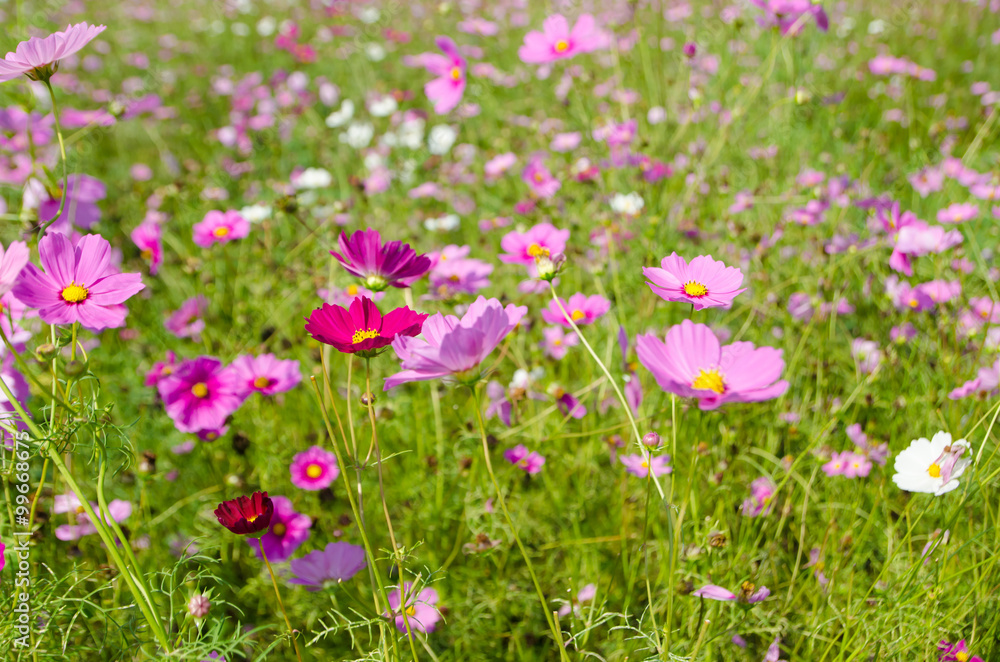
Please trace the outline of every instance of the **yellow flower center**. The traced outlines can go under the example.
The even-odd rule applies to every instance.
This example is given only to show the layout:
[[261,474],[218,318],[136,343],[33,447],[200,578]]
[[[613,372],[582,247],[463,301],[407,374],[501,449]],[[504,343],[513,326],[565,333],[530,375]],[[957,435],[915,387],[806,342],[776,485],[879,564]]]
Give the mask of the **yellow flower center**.
[[563,343],[564,342],[560,339],[556,339],[554,340],[553,341],[553,345],[559,347],[557,346],[561,346]]
[[725,384],[722,375],[715,369],[706,370],[702,369],[692,383],[692,388],[703,390],[710,390],[721,395],[725,390]]
[[261,376],[256,378],[253,382],[254,388],[265,388],[271,385],[271,381],[269,378],[264,376]]
[[556,52],[562,53],[566,51],[569,47],[568,41],[563,40],[559,40],[555,45]]
[[141,250],[140,256],[142,259],[147,260],[147,261],[152,259],[152,252],[150,249],[146,249],[142,251]]
[[742,591],[748,594],[752,593],[756,588],[755,584],[752,583],[748,581],[743,583],[741,586]]
[[647,460],[643,460],[641,464],[641,467],[645,469],[648,469],[650,465],[649,466],[649,462]]
[[572,321],[578,321],[585,317],[585,313],[584,313],[578,309],[572,311],[571,316]]
[[528,247],[527,252],[528,255],[533,258],[544,257],[550,257],[550,251],[549,249],[533,243]]
[[962,651],[955,654],[955,658],[957,662],[966,662],[970,659],[968,653]]
[[405,611],[407,616],[411,616],[411,617],[416,615],[416,610],[415,606],[411,605],[407,607]]
[[919,306],[919,302],[916,298],[912,298],[908,303],[908,305],[912,308],[916,308]]
[[274,535],[281,536],[285,535],[287,531],[287,526],[283,523],[279,522],[272,527],[272,531]]
[[359,291],[359,287],[353,283],[346,288],[346,293],[350,296],[356,296]]
[[705,296],[708,291],[706,285],[693,281],[689,281],[683,285],[683,290],[686,295],[693,297],[698,297]]
[[204,398],[208,396],[209,390],[206,384],[202,382],[198,382],[191,387],[191,392],[195,397],[200,398]]
[[217,227],[213,232],[214,236],[218,238],[222,238],[227,236],[230,232],[229,228],[225,227]]
[[248,523],[253,523],[260,516],[255,514],[245,518]]
[[939,478],[941,475],[941,467],[936,463],[932,463],[929,467],[927,471],[929,476],[935,478]]
[[536,182],[540,183],[540,182],[544,181],[544,174],[540,172],[536,172],[535,174],[534,172],[533,178]]
[[78,303],[87,299],[89,293],[88,290],[85,286],[75,284],[75,282],[71,282],[71,284],[63,289],[61,295],[64,301],[71,303]]
[[980,312],[980,316],[984,319],[985,319],[989,316],[989,312],[985,310],[984,310]]
[[312,479],[319,478],[323,472],[323,468],[319,464],[314,463],[307,465],[306,472],[306,476]]
[[379,331],[374,329],[366,329],[362,330],[357,330],[352,337],[352,343],[356,344],[368,339],[376,338],[379,335]]
[[452,79],[456,81],[460,80],[462,75],[461,69],[457,66],[452,68],[450,74]]

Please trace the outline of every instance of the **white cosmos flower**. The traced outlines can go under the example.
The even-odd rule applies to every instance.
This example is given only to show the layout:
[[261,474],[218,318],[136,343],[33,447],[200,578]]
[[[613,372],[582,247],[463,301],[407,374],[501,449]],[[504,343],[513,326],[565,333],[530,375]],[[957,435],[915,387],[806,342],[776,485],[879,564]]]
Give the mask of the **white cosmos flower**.
[[958,479],[972,462],[970,444],[964,439],[953,442],[951,434],[941,431],[930,440],[923,438],[912,441],[909,447],[895,457],[894,466],[896,473],[893,477],[893,482],[901,489],[912,492],[930,493],[939,496],[957,488],[959,484]]
[[341,133],[339,137],[340,141],[356,149],[360,149],[368,146],[374,135],[374,128],[370,123],[364,122],[352,122],[345,132]]
[[431,154],[440,155],[446,154],[452,148],[457,136],[457,131],[450,126],[446,125],[436,125],[430,131],[428,138],[428,147]]
[[644,201],[640,195],[634,191],[626,195],[620,194],[615,194],[610,201],[610,205],[613,211],[631,217],[637,216],[641,211],[644,205]]
[[371,115],[375,117],[385,117],[390,115],[396,111],[398,107],[395,98],[390,95],[386,95],[369,101],[368,109]]
[[332,182],[332,177],[330,173],[324,169],[311,167],[306,169],[292,182],[296,189],[308,189],[327,188]]
[[354,103],[349,99],[345,99],[342,103],[340,109],[330,114],[325,121],[326,125],[331,128],[336,128],[342,126],[352,119],[354,112]]
[[252,205],[243,207],[240,211],[240,213],[245,219],[251,223],[258,223],[271,217],[272,211],[270,207],[258,204],[254,204]]
[[424,221],[424,226],[426,230],[433,232],[445,232],[454,230],[458,228],[460,224],[460,218],[454,214],[449,214],[436,218],[429,218]]

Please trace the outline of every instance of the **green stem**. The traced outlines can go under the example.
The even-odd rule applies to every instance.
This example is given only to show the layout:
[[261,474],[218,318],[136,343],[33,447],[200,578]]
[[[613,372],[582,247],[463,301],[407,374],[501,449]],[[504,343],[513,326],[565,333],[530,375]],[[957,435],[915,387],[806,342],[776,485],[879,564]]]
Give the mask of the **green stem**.
[[280,593],[272,567],[267,558],[264,546],[258,539],[259,547],[261,554],[270,575],[278,604],[289,632],[291,639],[298,661],[302,662],[302,657],[296,639],[294,630],[291,625],[281,598]]
[[68,178],[67,169],[67,162],[65,146],[59,118],[58,108],[53,89],[49,80],[47,78],[44,83],[48,91],[51,100],[54,119],[54,123],[60,149],[63,175],[63,181],[59,207],[56,214],[41,228],[40,235],[44,235],[45,231],[57,220],[60,218],[65,206],[67,195]]

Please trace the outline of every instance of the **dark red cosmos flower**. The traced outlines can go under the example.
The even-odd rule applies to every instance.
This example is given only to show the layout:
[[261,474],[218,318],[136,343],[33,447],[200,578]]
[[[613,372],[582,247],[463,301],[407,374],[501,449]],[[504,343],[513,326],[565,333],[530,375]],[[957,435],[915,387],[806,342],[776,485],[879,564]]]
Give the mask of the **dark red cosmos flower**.
[[236,499],[222,502],[214,512],[219,522],[225,527],[234,533],[241,535],[257,533],[268,530],[274,511],[273,501],[267,496],[267,492],[255,492],[250,496],[241,496]]
[[427,315],[415,312],[406,307],[395,309],[383,316],[372,300],[366,297],[354,298],[348,310],[338,305],[325,304],[312,312],[305,326],[306,331],[318,341],[328,344],[345,353],[355,353],[370,358],[380,349],[389,345],[397,335],[414,336],[419,334]]

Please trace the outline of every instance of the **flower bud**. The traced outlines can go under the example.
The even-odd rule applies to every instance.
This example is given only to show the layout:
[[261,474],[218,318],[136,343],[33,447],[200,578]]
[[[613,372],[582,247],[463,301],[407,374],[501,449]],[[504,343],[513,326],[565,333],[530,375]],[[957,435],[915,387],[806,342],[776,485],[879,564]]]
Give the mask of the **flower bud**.
[[41,362],[46,362],[51,360],[56,355],[57,351],[56,347],[50,343],[45,343],[37,347],[35,351],[35,357]]
[[661,439],[657,432],[652,431],[647,433],[643,436],[642,441],[643,445],[649,448],[655,448],[659,446],[661,442]]
[[67,376],[74,377],[82,375],[87,369],[87,363],[82,361],[73,360],[66,363],[64,367],[64,372]]
[[202,594],[195,594],[190,600],[188,604],[188,612],[195,618],[204,618],[209,612],[211,604],[208,598]]

